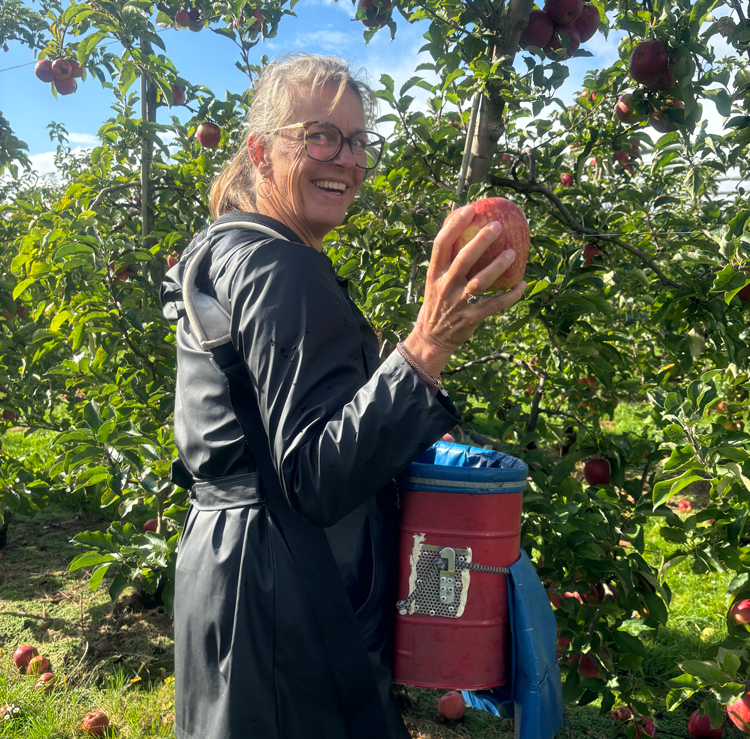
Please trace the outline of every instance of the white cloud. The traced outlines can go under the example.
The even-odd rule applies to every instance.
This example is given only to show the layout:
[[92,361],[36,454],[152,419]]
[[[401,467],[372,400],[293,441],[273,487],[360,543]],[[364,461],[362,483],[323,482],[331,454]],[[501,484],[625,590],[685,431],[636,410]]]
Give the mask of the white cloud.
[[342,49],[349,47],[359,39],[359,32],[346,33],[332,29],[330,25],[328,28],[297,35],[293,43],[295,47],[303,49],[317,49],[330,52],[336,52],[340,54]]
[[54,161],[55,156],[55,152],[45,152],[40,154],[32,155],[29,157],[31,161],[33,170],[36,171],[38,175],[42,176],[50,174],[56,174],[57,172]]
[[76,144],[85,147],[93,147],[99,145],[99,140],[97,136],[85,133],[68,133],[68,140],[70,144]]

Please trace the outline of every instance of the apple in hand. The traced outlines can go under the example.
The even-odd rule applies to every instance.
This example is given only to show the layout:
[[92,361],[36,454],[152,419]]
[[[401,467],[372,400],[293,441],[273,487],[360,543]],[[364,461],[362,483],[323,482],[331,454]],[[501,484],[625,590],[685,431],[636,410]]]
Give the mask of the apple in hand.
[[734,602],[729,611],[729,615],[736,624],[746,624],[750,623],[750,599],[744,599]]
[[629,73],[636,82],[646,86],[654,84],[667,73],[670,65],[670,54],[662,42],[655,40],[639,43],[632,51],[629,62]]
[[716,728],[711,728],[711,721],[708,715],[701,716],[698,708],[691,714],[688,725],[688,731],[693,739],[721,739],[723,732],[723,725]]
[[579,34],[581,43],[588,41],[594,36],[598,29],[600,21],[600,14],[598,9],[592,4],[585,4],[581,13],[573,23]]
[[52,62],[48,59],[44,59],[37,62],[35,66],[34,72],[38,79],[47,83],[51,82],[56,78],[52,69]]
[[104,736],[109,725],[109,720],[106,714],[99,711],[95,711],[87,714],[82,723],[82,730],[89,735]]
[[551,41],[554,30],[554,26],[550,18],[544,11],[538,10],[532,10],[529,16],[528,23],[522,34],[520,41],[521,46],[534,46],[542,49]]
[[36,647],[29,645],[21,644],[14,653],[13,658],[15,666],[21,671],[27,668],[30,660],[39,654]]
[[215,123],[209,121],[201,123],[198,127],[196,136],[202,147],[209,148],[214,148],[218,147],[221,137],[221,128]]
[[438,701],[438,712],[445,718],[451,720],[458,720],[464,717],[465,711],[465,702],[463,696],[457,691],[453,690],[444,694]]
[[545,0],[544,11],[556,26],[564,26],[573,23],[581,14],[583,10],[584,4],[583,0]]
[[597,457],[592,457],[586,463],[584,467],[584,476],[587,482],[593,486],[610,484],[611,480],[610,466],[608,460]]
[[[527,221],[522,211],[515,203],[503,198],[497,197],[478,200],[474,204],[474,216],[472,221],[460,235],[454,245],[452,258],[455,259],[458,253],[462,249],[478,234],[480,230],[492,222],[497,222],[503,227],[500,233],[470,269],[467,275],[468,281],[489,265],[501,254],[509,249],[513,249],[516,254],[514,261],[502,275],[486,288],[487,291],[506,290],[515,287],[523,280],[530,244],[530,233]],[[458,211],[452,211],[445,220],[444,227],[448,225]]]

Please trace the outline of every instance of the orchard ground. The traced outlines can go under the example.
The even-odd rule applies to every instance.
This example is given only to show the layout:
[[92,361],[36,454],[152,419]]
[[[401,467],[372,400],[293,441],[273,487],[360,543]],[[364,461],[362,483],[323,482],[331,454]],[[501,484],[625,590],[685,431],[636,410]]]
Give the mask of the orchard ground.
[[[72,536],[83,529],[106,529],[113,511],[98,509],[83,495],[45,509],[34,519],[14,518],[9,529],[7,546],[0,550],[0,677],[0,704],[13,703],[23,708],[24,716],[0,726],[1,739],[34,739],[75,736],[81,721],[88,711],[101,710],[108,714],[121,739],[172,737],[174,705],[171,623],[163,608],[152,604],[131,586],[112,605],[104,586],[94,594],[87,584],[91,574],[82,569],[68,574],[67,566],[80,549],[69,542]],[[638,633],[649,650],[643,666],[648,700],[665,700],[665,680],[680,673],[675,664],[686,659],[711,659],[710,645],[726,636],[727,585],[730,575],[694,575],[685,561],[665,575],[674,594],[667,628],[647,629],[637,617],[625,623],[630,633]],[[448,724],[440,723],[436,705],[442,691],[409,688],[403,711],[413,738],[430,739],[469,737],[473,739],[512,739],[512,723],[469,708],[463,721]],[[12,654],[19,643],[34,643],[50,659],[59,684],[46,697],[33,689],[33,679],[20,676],[12,665]],[[601,716],[596,702],[588,706],[570,708],[559,736],[574,739],[616,737],[618,731],[608,715]],[[609,434],[627,433],[643,427],[645,407],[621,402],[606,429]],[[674,712],[657,716],[658,736],[687,737],[687,719],[698,703],[693,699]],[[20,456],[26,451],[43,450],[47,441],[42,433],[26,438],[16,429],[3,437],[4,448]],[[646,556],[658,569],[671,545],[660,537],[658,522],[647,528]],[[488,416],[474,416],[472,428],[492,436],[494,423]],[[699,488],[685,495],[697,509],[707,503],[707,497]],[[128,518],[140,526],[149,516],[149,511],[135,509]],[[727,724],[724,737],[743,736]]]

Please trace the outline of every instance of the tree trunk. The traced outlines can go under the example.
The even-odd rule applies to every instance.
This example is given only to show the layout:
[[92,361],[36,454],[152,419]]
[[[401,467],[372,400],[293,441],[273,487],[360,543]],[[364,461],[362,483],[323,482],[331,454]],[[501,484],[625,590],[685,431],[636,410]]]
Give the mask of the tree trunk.
[[[471,149],[471,153],[466,182],[467,186],[474,184],[485,182],[490,171],[498,142],[503,131],[503,115],[505,103],[500,94],[501,85],[496,82],[489,84],[480,106]],[[526,25],[533,6],[533,0],[510,0],[507,13],[499,19],[497,30],[498,41],[492,54],[493,64],[505,56],[505,69],[511,70],[521,35]]]

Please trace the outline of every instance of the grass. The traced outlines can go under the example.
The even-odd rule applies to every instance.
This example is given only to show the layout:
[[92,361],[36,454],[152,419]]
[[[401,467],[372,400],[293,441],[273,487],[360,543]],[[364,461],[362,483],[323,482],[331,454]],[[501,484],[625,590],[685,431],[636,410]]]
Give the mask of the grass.
[[[147,739],[173,736],[173,645],[170,621],[163,609],[149,609],[132,587],[126,590],[116,604],[111,604],[104,585],[96,594],[89,589],[87,571],[67,572],[67,565],[79,549],[70,543],[71,536],[84,529],[105,529],[112,516],[71,499],[67,507],[51,506],[33,519],[16,518],[10,526],[8,546],[0,551],[0,704],[15,703],[23,709],[22,717],[0,723],[0,739],[66,739],[82,735],[78,727],[87,712],[100,709],[109,715],[120,739]],[[664,698],[663,680],[680,672],[675,663],[687,658],[708,659],[710,644],[724,638],[729,575],[695,575],[684,561],[666,575],[673,593],[669,627],[650,631],[637,618],[626,623],[630,632],[639,633],[650,650],[643,669],[655,699]],[[404,703],[404,718],[414,739],[512,739],[513,723],[469,708],[462,722],[441,722],[436,707],[442,691],[409,688]],[[33,680],[18,674],[11,662],[12,653],[19,643],[33,643],[50,659],[60,681],[47,696],[33,689]],[[620,736],[608,715],[602,716],[596,704],[569,709],[559,739],[601,739]],[[649,414],[631,404],[621,403],[614,415],[610,433],[641,433]],[[672,713],[658,717],[659,737],[687,737],[687,719],[698,703],[696,699]],[[5,450],[20,455],[33,451],[49,454],[49,441],[41,433],[26,437],[14,430],[2,439]],[[647,528],[647,556],[656,566],[672,546],[661,538],[657,522]],[[471,424],[483,433],[491,434],[495,419],[477,417]],[[743,736],[732,727],[725,728],[725,739]]]

